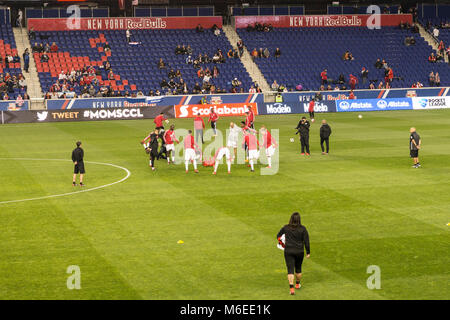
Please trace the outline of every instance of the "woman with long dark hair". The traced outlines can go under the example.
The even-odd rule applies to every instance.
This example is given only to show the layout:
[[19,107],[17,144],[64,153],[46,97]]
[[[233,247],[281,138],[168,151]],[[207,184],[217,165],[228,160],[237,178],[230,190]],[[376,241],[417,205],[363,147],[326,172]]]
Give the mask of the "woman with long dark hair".
[[[301,286],[300,282],[302,275],[302,264],[304,257],[304,252],[306,248],[306,257],[310,258],[310,247],[308,231],[301,223],[301,218],[299,212],[294,212],[291,216],[289,223],[281,228],[277,235],[277,239],[284,248],[284,255],[288,274],[288,278],[290,289],[290,294],[295,295],[294,284],[294,273],[296,282],[295,288],[299,290]],[[284,234],[285,240],[283,245],[281,239]]]

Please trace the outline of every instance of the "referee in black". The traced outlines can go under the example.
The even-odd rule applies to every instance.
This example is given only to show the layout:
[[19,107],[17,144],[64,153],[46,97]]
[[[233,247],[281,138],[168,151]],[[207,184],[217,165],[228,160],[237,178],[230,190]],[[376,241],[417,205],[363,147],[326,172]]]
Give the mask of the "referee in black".
[[421,167],[421,165],[419,159],[419,151],[421,147],[421,139],[419,135],[416,131],[416,128],[412,127],[411,129],[410,127],[410,157],[413,158],[414,163],[413,168],[417,168]]
[[288,273],[288,278],[290,289],[290,294],[295,295],[294,286],[294,271],[295,273],[296,283],[295,288],[299,290],[301,286],[300,282],[302,275],[302,264],[304,257],[304,251],[306,248],[306,257],[310,258],[310,249],[309,236],[306,228],[301,223],[301,218],[299,212],[294,212],[291,216],[289,223],[281,228],[277,235],[278,242],[284,233],[285,237],[284,255]]
[[300,133],[301,151],[301,155],[305,155],[305,149],[306,151],[306,155],[308,156],[310,155],[309,142],[309,134],[310,124],[306,118],[307,117],[302,117],[302,118],[295,129],[297,129],[297,130],[296,134]]
[[76,181],[77,174],[80,174],[80,179],[79,179],[81,188],[83,186],[84,186],[83,182],[83,178],[85,173],[85,168],[83,159],[84,157],[84,152],[82,148],[81,147],[81,141],[77,141],[76,143],[76,147],[72,152],[72,160],[74,164],[73,185],[73,186],[77,186]]
[[155,169],[155,160],[157,159],[158,155],[158,148],[159,144],[158,142],[159,134],[159,130],[155,128],[154,132],[150,135],[150,139],[149,144],[146,150],[150,155],[150,165],[153,172]]

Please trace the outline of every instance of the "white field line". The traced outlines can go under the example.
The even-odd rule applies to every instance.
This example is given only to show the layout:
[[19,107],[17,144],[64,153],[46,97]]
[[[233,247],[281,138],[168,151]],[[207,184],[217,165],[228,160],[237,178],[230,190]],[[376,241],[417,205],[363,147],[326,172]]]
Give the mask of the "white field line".
[[[91,188],[84,189],[77,191],[60,194],[44,196],[32,198],[24,199],[12,200],[4,201],[0,201],[0,205],[3,204],[22,202],[46,199],[60,197],[86,192],[92,191],[108,187],[113,185],[118,184],[124,181],[130,177],[131,173],[127,168],[119,166],[114,164],[98,162],[90,161],[84,161],[87,163],[102,165],[118,168],[126,172],[126,176],[120,180],[107,184]],[[72,160],[64,159],[49,159],[27,158],[0,158],[0,162],[1,160],[32,161],[68,161],[72,162]]]

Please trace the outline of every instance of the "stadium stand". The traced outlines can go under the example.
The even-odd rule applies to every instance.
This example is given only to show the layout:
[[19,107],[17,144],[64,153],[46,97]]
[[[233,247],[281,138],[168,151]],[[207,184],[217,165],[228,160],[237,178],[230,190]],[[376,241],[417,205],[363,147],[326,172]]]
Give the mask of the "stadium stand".
[[[41,53],[33,53],[36,63],[41,85],[44,91],[49,91],[57,80],[61,71],[70,72],[72,68],[77,69],[92,65],[96,70],[96,77],[99,81],[94,86],[96,93],[102,85],[111,86],[113,90],[123,95],[128,91],[130,95],[140,91],[147,95],[150,90],[159,90],[164,94],[160,84],[163,79],[169,82],[168,75],[169,69],[179,70],[191,93],[196,81],[202,86],[202,80],[197,75],[197,71],[192,64],[186,64],[187,55],[175,55],[175,48],[179,45],[190,46],[193,50],[192,58],[195,59],[200,54],[206,54],[211,58],[218,49],[222,50],[224,57],[232,47],[223,33],[216,37],[210,29],[197,33],[195,29],[177,30],[133,30],[130,44],[126,41],[125,30],[86,31],[45,31],[37,32],[36,42],[46,44],[55,42],[58,47],[58,53],[49,53],[49,62],[40,62]],[[217,78],[211,78],[211,82],[215,87],[225,89],[228,93],[232,88],[231,81],[236,77],[242,84],[242,88],[247,92],[253,82],[239,59],[227,59],[224,63],[205,63],[200,65],[205,69],[213,70],[213,66],[217,66],[220,73]],[[103,67],[107,60],[110,64],[114,74],[114,80],[108,79],[108,73]],[[158,68],[158,62],[161,57],[164,61],[167,67],[163,69]],[[104,53],[104,45],[107,41],[112,50]],[[75,86],[74,90],[79,96],[82,90],[82,86]]]
[[[23,76],[20,62],[21,58],[18,54],[13,31],[9,23],[0,24],[0,54],[2,60],[0,64],[0,97],[3,101],[6,93],[8,100],[15,100],[20,95],[22,98],[26,92],[26,87],[20,87],[18,82],[20,77]],[[6,63],[5,57],[12,56],[15,62]]]
[[[269,84],[276,80],[278,84],[282,84],[291,89],[301,84],[304,89],[316,90],[321,86],[320,74],[323,69],[328,69],[328,79],[337,80],[342,73],[345,77],[347,89],[350,74],[359,77],[358,89],[369,88],[370,81],[363,84],[361,80],[360,73],[363,66],[369,70],[369,80],[374,80],[375,85],[384,80],[384,69],[376,69],[374,65],[377,59],[385,59],[394,74],[394,80],[390,87],[409,87],[418,81],[422,83],[428,83],[428,76],[431,71],[439,72],[441,76],[441,85],[450,85],[449,66],[444,63],[435,63],[431,65],[426,60],[433,50],[422,37],[410,30],[402,30],[397,27],[384,27],[378,30],[371,30],[361,27],[347,27],[345,28],[276,28],[271,32],[249,32],[245,29],[237,29],[238,33],[249,51],[261,48],[268,48],[270,52],[270,58],[256,58],[255,60]],[[404,41],[406,37],[415,37],[416,45],[405,46]],[[347,50],[353,54],[354,60],[348,61],[343,61],[343,55]],[[274,52],[277,47],[282,51],[279,58],[274,58]],[[333,90],[337,84],[332,84]]]

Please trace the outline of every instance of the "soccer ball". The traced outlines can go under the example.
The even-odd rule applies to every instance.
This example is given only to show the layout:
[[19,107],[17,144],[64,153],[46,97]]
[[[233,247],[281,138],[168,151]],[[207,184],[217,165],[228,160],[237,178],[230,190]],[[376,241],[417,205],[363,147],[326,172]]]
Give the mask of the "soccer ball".
[[361,113],[360,115],[359,113],[358,118],[361,119],[362,117]]
[[167,125],[169,122],[169,120],[166,119],[165,122]]
[[284,251],[285,247],[285,234],[284,234],[278,238],[278,241],[277,248]]
[[290,138],[290,142],[293,143],[294,142],[294,138]]
[[311,122],[315,122],[315,121],[314,117],[312,120],[311,118]]

